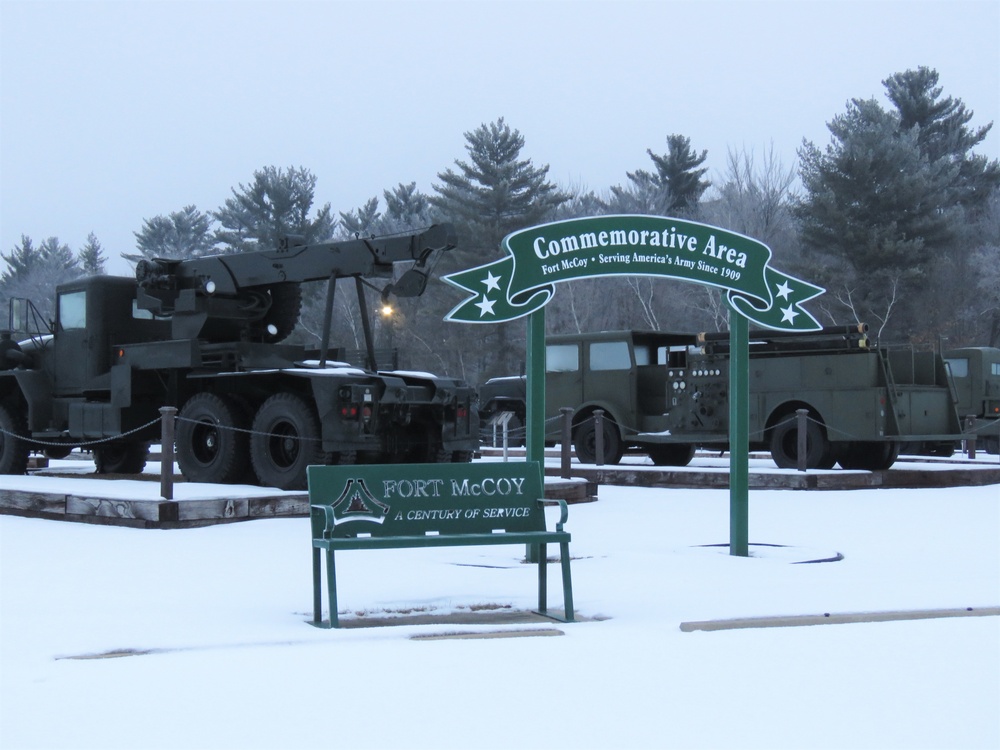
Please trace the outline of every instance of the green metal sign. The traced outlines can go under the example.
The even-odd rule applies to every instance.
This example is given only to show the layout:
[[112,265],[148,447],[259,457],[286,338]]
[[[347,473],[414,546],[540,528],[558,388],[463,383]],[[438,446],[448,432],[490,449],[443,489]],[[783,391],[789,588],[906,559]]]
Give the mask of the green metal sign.
[[802,305],[826,290],[771,268],[771,250],[762,242],[721,228],[675,218],[640,215],[615,215],[574,219],[530,227],[507,236],[501,243],[508,256],[443,278],[468,294],[467,298],[446,316],[446,320],[467,323],[497,323],[529,316],[527,335],[527,452],[529,461],[544,462],[544,399],[545,389],[544,308],[554,295],[554,285],[569,280],[622,275],[639,275],[675,278],[724,289],[733,314],[730,321],[730,555],[748,556],[749,348],[748,321],[769,329],[792,331],[816,331],[822,327]]
[[468,323],[495,323],[517,319],[541,309],[553,298],[555,284],[571,280],[620,275],[639,275],[676,278],[724,289],[730,305],[748,320],[764,328],[794,331],[818,330],[822,326],[801,306],[825,290],[770,267],[771,249],[757,240],[713,226],[673,218],[641,215],[614,215],[567,220],[532,227],[507,235],[502,244],[508,255],[493,262],[446,276],[445,280],[470,295],[446,316],[447,320]]

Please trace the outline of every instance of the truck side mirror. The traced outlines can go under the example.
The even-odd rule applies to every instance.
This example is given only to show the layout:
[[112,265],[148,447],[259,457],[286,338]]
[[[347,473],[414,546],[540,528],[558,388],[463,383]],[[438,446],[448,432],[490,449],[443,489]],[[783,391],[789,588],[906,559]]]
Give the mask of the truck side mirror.
[[11,298],[9,301],[9,320],[8,329],[11,331],[22,332],[26,332],[27,305],[25,299]]

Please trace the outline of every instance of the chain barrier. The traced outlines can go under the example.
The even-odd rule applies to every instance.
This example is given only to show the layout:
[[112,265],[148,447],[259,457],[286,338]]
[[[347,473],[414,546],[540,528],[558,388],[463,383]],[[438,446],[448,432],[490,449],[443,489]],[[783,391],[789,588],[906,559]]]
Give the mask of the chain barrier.
[[204,425],[210,425],[220,430],[226,430],[253,435],[257,435],[271,437],[289,438],[301,441],[316,442],[322,442],[322,438],[313,438],[301,436],[296,436],[279,433],[266,432],[225,424],[215,421],[208,421],[186,417],[174,416],[175,421]]
[[[828,435],[836,435],[840,441],[867,441],[869,438],[830,426],[815,418],[810,412],[806,417],[807,421],[811,422],[826,430]],[[604,420],[609,423],[618,427],[620,434],[640,434],[644,431],[623,422],[619,422],[605,412]],[[555,423],[560,423],[562,419],[561,414],[545,420],[545,438],[561,437],[561,430],[550,430],[549,426]],[[983,423],[962,433],[956,439],[967,439],[971,436],[988,430],[994,426],[990,423]],[[526,436],[527,426],[519,426],[508,431],[508,437],[517,437]],[[751,440],[763,440],[767,432],[766,428],[750,431],[749,436]],[[482,438],[492,438],[492,429],[484,428],[480,432]],[[786,419],[795,419],[795,413],[790,413]],[[905,435],[899,438],[905,443]]]
[[77,448],[85,448],[89,446],[105,444],[120,440],[147,429],[159,423],[161,420],[157,418],[145,424],[123,433],[109,437],[76,443],[58,442],[53,442],[45,441],[23,435],[0,428],[0,434],[23,440],[32,445],[38,445],[46,447],[68,448],[72,449]]

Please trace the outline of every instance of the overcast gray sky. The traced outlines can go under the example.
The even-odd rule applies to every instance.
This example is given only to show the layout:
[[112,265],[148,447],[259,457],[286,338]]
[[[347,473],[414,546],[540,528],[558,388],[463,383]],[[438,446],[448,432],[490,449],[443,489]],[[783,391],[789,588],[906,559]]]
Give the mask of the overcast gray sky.
[[553,182],[600,191],[627,181],[625,172],[653,166],[645,150],[665,153],[667,134],[685,134],[695,150],[707,149],[710,178],[722,175],[728,150],[775,150],[786,167],[793,166],[803,137],[822,147],[830,143],[826,123],[845,110],[848,99],[874,97],[885,103],[883,78],[922,65],[937,69],[944,94],[959,98],[975,113],[971,126],[997,123],[978,152],[997,159],[1000,149],[1000,0],[682,0],[587,2],[576,0],[337,1],[137,0],[113,2],[0,0],[0,249],[8,253],[25,233],[37,242],[54,235],[77,252],[93,230],[117,273],[130,273],[118,254],[132,249],[143,220],[193,204],[205,212],[216,209],[261,166],[306,167],[318,177],[316,202],[346,212],[397,184],[413,182],[429,193],[439,174],[466,156],[464,133],[502,117],[527,140],[522,156],[549,167]]

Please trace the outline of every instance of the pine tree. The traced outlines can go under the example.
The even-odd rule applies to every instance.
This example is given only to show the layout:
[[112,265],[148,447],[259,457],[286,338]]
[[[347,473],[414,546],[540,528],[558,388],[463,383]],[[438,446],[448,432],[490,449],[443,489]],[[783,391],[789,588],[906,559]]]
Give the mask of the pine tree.
[[495,122],[482,125],[474,131],[465,133],[469,161],[456,160],[457,173],[449,169],[437,175],[443,184],[432,186],[437,195],[429,199],[446,219],[468,228],[480,236],[482,245],[495,249],[503,237],[513,231],[539,223],[570,197],[547,180],[548,166],[534,167],[530,159],[519,159],[525,140],[518,130],[512,129],[501,118]]
[[[844,263],[843,296],[855,316],[887,322],[889,310],[912,298],[904,292],[918,289],[929,281],[929,268],[937,255],[954,240],[957,214],[950,208],[950,189],[959,168],[946,160],[930,163],[921,152],[916,129],[901,129],[899,115],[883,110],[875,100],[851,100],[846,113],[836,117],[828,126],[834,141],[823,151],[807,141],[799,151],[800,175],[807,195],[793,209],[801,225],[801,238],[806,248],[832,258],[834,262],[820,264],[819,283],[828,283],[821,272],[835,269],[838,262]],[[905,329],[914,322],[901,315],[900,326]]]
[[9,254],[0,254],[9,267],[0,277],[0,296],[6,299],[21,297],[31,299],[44,318],[51,318],[55,289],[57,285],[78,277],[81,272],[80,264],[68,246],[54,237],[49,237],[36,247],[29,237],[22,235],[20,244],[11,250]]
[[84,275],[99,275],[105,273],[105,258],[102,251],[102,247],[95,234],[92,231],[88,236],[86,243],[79,253],[78,260]]
[[[440,260],[439,268],[468,267],[498,254],[500,243],[508,233],[540,223],[555,215],[556,209],[571,197],[547,180],[548,166],[535,167],[529,159],[520,159],[525,140],[516,129],[512,129],[501,119],[465,133],[469,161],[456,160],[457,172],[450,169],[438,174],[441,184],[432,186],[436,194],[429,200],[442,219],[457,225],[459,250]],[[453,357],[447,369],[475,382],[490,374],[508,374],[515,371],[523,357],[523,331],[508,324],[493,326],[458,326],[450,323],[447,328],[437,325],[432,329],[419,331],[425,348],[440,357],[446,355]]]
[[139,255],[125,255],[128,259],[149,258],[187,259],[211,254],[214,250],[214,241],[211,230],[212,220],[210,216],[200,211],[193,205],[188,205],[179,211],[173,212],[167,216],[160,215],[144,220],[142,229],[134,234]]
[[340,223],[343,234],[348,237],[363,236],[368,236],[380,233],[377,226],[381,216],[378,206],[379,202],[377,197],[373,197],[362,206],[349,212],[340,212]]
[[0,277],[0,281],[8,283],[27,276],[39,262],[39,255],[30,237],[22,234],[20,244],[11,249],[9,253],[0,252],[0,256],[7,264],[7,268]]
[[57,237],[49,237],[40,244],[38,248],[39,257],[43,265],[53,270],[56,274],[71,277],[81,271],[79,262],[67,244],[61,243]]
[[691,151],[690,138],[673,133],[667,137],[668,152],[662,155],[655,154],[651,149],[646,149],[656,168],[656,173],[642,170],[626,173],[632,185],[625,188],[615,186],[611,188],[612,198],[609,208],[615,212],[690,216],[695,213],[702,195],[711,183],[702,179],[708,169],[701,166],[707,158],[707,150],[703,150],[700,155]]
[[214,233],[216,240],[233,251],[246,251],[275,248],[284,235],[301,235],[307,243],[322,242],[331,238],[336,224],[330,205],[326,204],[310,219],[317,178],[306,168],[290,168],[286,170],[270,166],[255,172],[253,182],[232,190],[233,195],[213,216],[222,227]]
[[401,231],[414,230],[434,223],[434,214],[432,205],[427,195],[416,189],[416,183],[412,182],[405,185],[401,183],[391,190],[385,190],[383,194],[386,204],[385,219],[388,225],[392,227],[391,231]]
[[955,203],[974,209],[981,209],[995,187],[1000,186],[1000,162],[987,160],[984,156],[972,154],[971,150],[985,139],[992,127],[992,122],[974,130],[967,127],[975,112],[967,109],[962,101],[951,97],[941,98],[942,88],[938,86],[939,74],[934,69],[920,68],[895,74],[883,81],[889,99],[895,106],[899,114],[899,126],[901,130],[917,129],[917,139],[922,154],[932,163],[947,160],[960,164],[953,188]]

